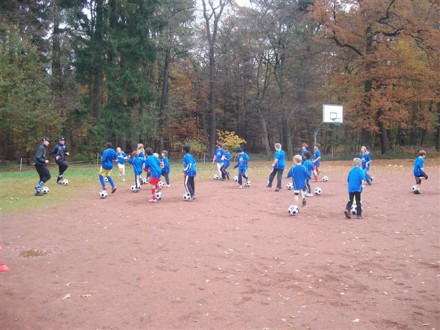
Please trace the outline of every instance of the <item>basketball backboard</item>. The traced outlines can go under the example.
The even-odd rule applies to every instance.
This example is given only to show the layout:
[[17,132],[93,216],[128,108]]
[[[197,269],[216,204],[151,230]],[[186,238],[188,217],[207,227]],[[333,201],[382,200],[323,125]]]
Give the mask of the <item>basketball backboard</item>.
[[323,122],[326,123],[343,123],[343,106],[339,105],[334,105],[324,104],[323,107]]

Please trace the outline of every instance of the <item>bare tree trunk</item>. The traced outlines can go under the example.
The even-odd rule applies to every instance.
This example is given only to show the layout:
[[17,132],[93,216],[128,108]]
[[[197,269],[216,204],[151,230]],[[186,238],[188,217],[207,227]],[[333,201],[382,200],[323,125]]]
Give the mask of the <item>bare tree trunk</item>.
[[268,133],[266,120],[263,115],[263,114],[259,105],[256,106],[257,110],[258,116],[260,120],[262,132],[262,140],[266,155],[269,157],[271,156],[271,150],[268,137]]

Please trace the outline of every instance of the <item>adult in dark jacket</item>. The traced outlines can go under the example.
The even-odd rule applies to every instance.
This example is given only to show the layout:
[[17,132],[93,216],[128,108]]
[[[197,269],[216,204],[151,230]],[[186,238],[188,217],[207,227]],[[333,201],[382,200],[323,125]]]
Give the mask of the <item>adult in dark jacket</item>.
[[56,183],[59,184],[63,183],[63,175],[65,171],[66,171],[68,167],[68,163],[65,159],[66,156],[69,156],[69,153],[65,145],[65,139],[64,137],[60,137],[58,138],[58,142],[57,144],[52,151],[51,154],[55,159],[56,162],[59,168],[59,172]]
[[40,181],[35,187],[36,193],[35,191],[35,196],[43,196],[42,188],[45,182],[47,182],[51,177],[50,173],[46,166],[49,161],[46,156],[46,149],[50,142],[49,138],[44,137],[41,139],[41,143],[37,149],[35,155],[34,164],[37,171],[39,175]]

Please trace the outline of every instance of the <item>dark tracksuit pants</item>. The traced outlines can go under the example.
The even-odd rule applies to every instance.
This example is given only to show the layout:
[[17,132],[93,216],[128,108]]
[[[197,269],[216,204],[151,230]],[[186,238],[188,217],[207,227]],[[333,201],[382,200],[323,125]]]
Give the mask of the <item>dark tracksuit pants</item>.
[[282,177],[284,169],[278,169],[274,168],[272,172],[270,174],[268,183],[268,187],[271,187],[272,185],[272,183],[275,177],[276,174],[277,176],[277,188],[280,189],[281,189],[282,181]]
[[346,206],[346,210],[350,211],[353,204],[353,201],[355,198],[356,202],[356,207],[357,215],[362,215],[361,195],[361,192],[349,192],[349,200]]
[[184,185],[187,193],[189,193],[193,198],[195,195],[195,185],[194,176],[190,176],[186,175],[184,179]]
[[67,162],[64,160],[59,160],[55,162],[58,164],[59,168],[59,175],[57,176],[62,177],[63,173],[67,170],[68,166]]
[[38,173],[40,178],[40,182],[46,183],[51,177],[50,173],[46,166],[46,165],[39,164],[35,164],[35,167]]

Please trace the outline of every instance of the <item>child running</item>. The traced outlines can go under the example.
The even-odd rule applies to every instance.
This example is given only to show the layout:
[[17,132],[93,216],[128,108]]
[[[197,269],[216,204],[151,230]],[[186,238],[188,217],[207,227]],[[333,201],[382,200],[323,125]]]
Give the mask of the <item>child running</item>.
[[58,184],[62,184],[63,182],[63,175],[66,170],[67,170],[68,166],[68,164],[65,158],[70,155],[69,154],[68,150],[65,144],[65,138],[63,137],[59,137],[57,141],[57,144],[52,151],[51,154],[55,159],[55,161],[59,168],[59,173],[56,182]]
[[195,177],[197,173],[196,168],[196,162],[194,158],[190,153],[190,146],[183,146],[182,148],[183,158],[183,162],[184,184],[186,192],[191,197],[185,201],[190,201],[196,199],[195,192]]
[[238,155],[238,163],[233,167],[236,168],[238,167],[238,179],[239,189],[242,189],[242,178],[245,178],[247,183],[249,182],[249,178],[247,174],[249,157],[248,154],[243,151],[241,147],[237,147],[236,151]]
[[370,169],[372,160],[369,152],[365,146],[362,146],[361,149],[359,158],[361,159],[362,163],[362,169],[364,170],[365,174],[366,181],[368,185],[371,185],[372,183],[372,178],[368,173],[368,172]]
[[313,161],[312,161],[314,166],[313,175],[314,181],[317,182],[318,180],[319,170],[321,158],[320,145],[321,144],[317,143],[314,146],[314,150]]
[[125,182],[125,160],[127,159],[127,155],[122,151],[120,147],[117,147],[116,151],[117,153],[118,172],[120,177],[122,177],[122,181]]
[[225,146],[224,149],[224,155],[222,156],[222,160],[223,164],[221,168],[222,178],[222,180],[228,179],[229,181],[230,177],[229,172],[228,173],[227,169],[230,165],[230,161],[232,158],[230,151],[228,146]]
[[117,159],[117,155],[114,149],[112,149],[112,143],[107,141],[106,146],[106,150],[103,151],[102,158],[102,162],[99,174],[99,178],[102,188],[102,190],[106,190],[106,185],[104,177],[106,177],[112,188],[111,194],[115,193],[117,189],[111,176],[111,174],[113,167],[113,161]]
[[293,157],[294,164],[287,174],[287,178],[291,177],[294,189],[294,201],[297,206],[299,200],[299,196],[301,193],[302,201],[302,206],[306,206],[306,198],[305,194],[304,189],[306,185],[306,179],[312,179],[306,168],[302,164],[302,157],[298,154]]
[[347,178],[348,186],[349,200],[344,211],[345,216],[349,219],[351,218],[350,211],[353,204],[354,198],[356,202],[356,209],[357,219],[362,219],[362,201],[361,197],[363,180],[365,180],[365,173],[362,169],[362,162],[360,158],[354,158],[353,163],[354,167],[350,171]]
[[161,154],[162,158],[161,164],[162,172],[162,176],[166,177],[165,178],[166,183],[165,187],[169,188],[170,186],[169,174],[170,172],[170,165],[168,156],[168,152],[167,150],[163,150]]
[[267,187],[270,188],[272,187],[272,183],[275,177],[276,174],[277,178],[277,186],[275,190],[277,193],[281,188],[282,182],[282,178],[285,166],[285,153],[282,149],[282,145],[280,143],[276,143],[274,146],[275,150],[274,159],[272,166],[273,169],[269,176],[268,182],[267,183]]
[[141,177],[144,161],[143,157],[139,157],[136,150],[132,153],[132,157],[128,158],[128,162],[133,166],[134,178],[134,184],[135,188],[134,192],[138,192],[140,188],[140,175]]
[[144,163],[145,163],[145,171],[149,171],[150,175],[150,179],[152,198],[148,201],[151,203],[156,203],[158,200],[156,196],[156,190],[160,191],[161,189],[158,185],[160,178],[162,174],[162,169],[161,169],[159,160],[157,156],[153,155],[153,151],[150,147],[145,150],[147,157]]
[[306,150],[306,152],[304,152],[302,157],[303,161],[303,165],[306,169],[310,178],[307,178],[306,181],[306,185],[305,187],[306,191],[306,195],[307,197],[311,197],[313,196],[310,184],[310,179],[312,175],[314,168],[312,161],[310,160],[311,156],[310,152]]
[[427,154],[425,150],[420,150],[418,154],[418,156],[415,160],[414,165],[414,170],[413,170],[416,183],[416,189],[414,190],[414,194],[420,194],[420,190],[421,180],[422,176],[426,180],[428,179],[428,175],[425,173],[424,168],[424,159],[426,158],[426,154]]
[[221,168],[223,165],[223,163],[222,158],[224,154],[224,150],[222,144],[223,143],[218,142],[217,145],[217,149],[216,147],[215,153],[213,157],[213,163],[216,163],[217,167],[217,170],[219,178],[223,177],[222,176]]

